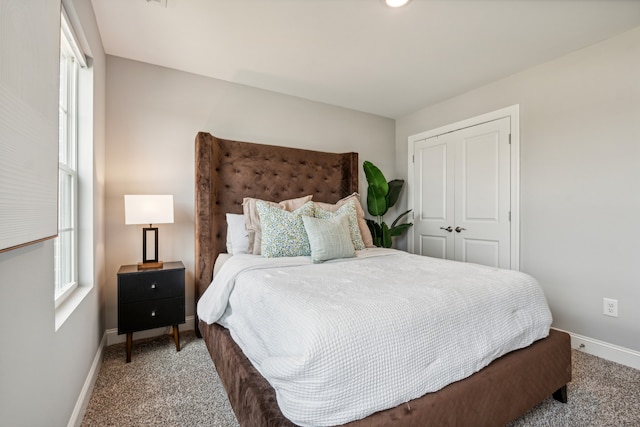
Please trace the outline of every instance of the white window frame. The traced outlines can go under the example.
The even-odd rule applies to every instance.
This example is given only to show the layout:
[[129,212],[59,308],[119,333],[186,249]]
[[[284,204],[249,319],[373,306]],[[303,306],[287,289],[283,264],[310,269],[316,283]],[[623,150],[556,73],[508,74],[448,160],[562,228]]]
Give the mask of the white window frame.
[[61,15],[60,70],[59,133],[59,173],[58,202],[58,236],[54,242],[54,262],[55,266],[54,295],[56,309],[78,286],[78,122],[78,103],[79,71],[80,67],[86,67],[86,60],[63,8]]

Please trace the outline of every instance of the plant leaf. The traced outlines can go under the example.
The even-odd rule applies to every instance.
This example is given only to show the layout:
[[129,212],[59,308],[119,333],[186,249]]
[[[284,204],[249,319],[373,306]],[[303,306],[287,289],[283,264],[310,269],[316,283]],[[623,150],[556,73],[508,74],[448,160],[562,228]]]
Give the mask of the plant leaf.
[[373,244],[378,247],[382,247],[382,229],[380,225],[376,222],[374,220],[368,219],[366,221],[372,235]]
[[407,210],[398,216],[393,222],[391,226],[392,229],[404,216],[405,216],[409,214],[412,210]]
[[375,235],[376,231],[375,226],[376,228],[377,223],[374,220],[370,219],[366,219],[366,222],[369,229],[373,237]]
[[413,224],[411,223],[404,223],[406,224],[401,224],[390,228],[390,232],[391,236],[396,237],[402,236]]
[[384,197],[389,191],[388,184],[385,177],[379,169],[369,161],[364,161],[363,166],[367,181],[370,187],[372,186],[379,187]]
[[374,216],[383,216],[387,211],[387,205],[385,195],[379,187],[370,185],[367,191],[367,207],[370,214]]
[[381,226],[382,230],[382,247],[386,248],[390,248],[392,244],[392,239],[390,231],[386,223],[382,222]]
[[386,197],[387,203],[387,208],[393,207],[396,203],[399,197],[403,187],[405,181],[400,179],[396,179],[389,182],[388,185],[389,190]]

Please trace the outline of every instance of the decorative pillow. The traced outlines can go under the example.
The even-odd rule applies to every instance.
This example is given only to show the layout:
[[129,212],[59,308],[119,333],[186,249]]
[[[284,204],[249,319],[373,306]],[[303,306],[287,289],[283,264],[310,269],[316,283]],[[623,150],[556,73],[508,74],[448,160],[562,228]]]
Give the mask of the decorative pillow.
[[[245,222],[245,226],[249,236],[249,240],[248,253],[256,255],[260,255],[261,251],[261,229],[260,218],[256,206],[256,202],[261,199],[249,198],[243,198],[243,211]],[[281,201],[281,203],[262,201],[276,207],[291,212],[301,207],[312,199],[311,195],[299,198]]]
[[355,200],[351,199],[334,211],[325,210],[318,206],[321,204],[316,204],[315,214],[314,215],[316,218],[327,219],[343,215],[348,217],[348,225],[353,245],[356,250],[360,250],[365,248],[359,227],[355,202]]
[[264,201],[257,201],[256,205],[260,220],[262,232],[261,245],[261,255],[264,257],[283,257],[306,256],[310,255],[311,251],[307,234],[304,227],[303,216],[313,216],[315,210],[313,202],[308,202],[298,209],[291,212],[275,207]]
[[335,204],[317,202],[316,207],[332,212],[334,212],[350,200],[354,200],[356,208],[358,225],[363,242],[365,247],[369,248],[371,247],[375,247],[370,230],[366,223],[365,214],[360,202],[360,197],[359,193],[356,192],[340,200]]
[[234,255],[235,254],[248,253],[249,238],[248,233],[245,227],[244,214],[236,214],[226,213],[227,227],[227,240],[226,245],[228,254]]
[[304,216],[302,218],[308,236],[311,252],[311,258],[314,263],[319,263],[330,259],[355,257],[355,250],[351,238],[347,216],[343,215],[327,219],[322,219]]

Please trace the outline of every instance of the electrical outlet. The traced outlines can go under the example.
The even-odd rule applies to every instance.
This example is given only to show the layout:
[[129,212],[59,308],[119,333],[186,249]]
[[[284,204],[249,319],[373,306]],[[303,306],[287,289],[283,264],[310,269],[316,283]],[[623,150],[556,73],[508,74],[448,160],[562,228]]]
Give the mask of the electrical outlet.
[[613,299],[605,298],[603,298],[603,313],[604,315],[614,317],[618,317],[618,301]]

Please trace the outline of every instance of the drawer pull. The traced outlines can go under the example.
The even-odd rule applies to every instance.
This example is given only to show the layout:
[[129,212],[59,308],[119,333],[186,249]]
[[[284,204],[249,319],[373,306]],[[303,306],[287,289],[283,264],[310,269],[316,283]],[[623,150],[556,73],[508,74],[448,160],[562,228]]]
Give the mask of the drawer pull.
[[151,316],[154,317],[156,316],[156,311],[155,310],[151,312]]
[[156,289],[157,285],[155,282],[151,284],[151,289]]

